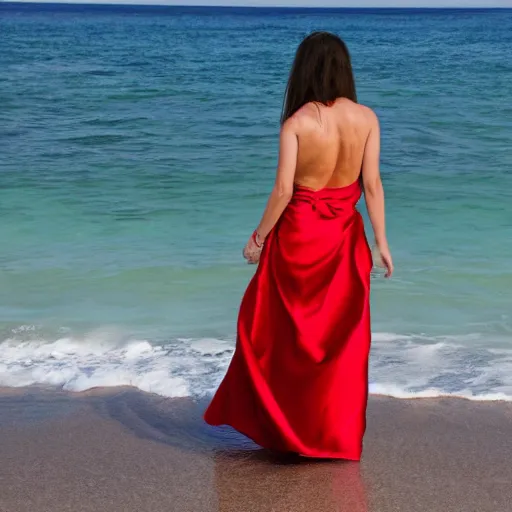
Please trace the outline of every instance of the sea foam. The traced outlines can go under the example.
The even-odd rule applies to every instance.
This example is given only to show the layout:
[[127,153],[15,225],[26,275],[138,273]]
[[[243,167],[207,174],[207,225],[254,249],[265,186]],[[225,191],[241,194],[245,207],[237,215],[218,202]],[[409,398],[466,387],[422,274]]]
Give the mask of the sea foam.
[[[53,340],[38,338],[33,331],[31,340],[29,328],[14,330],[11,336],[0,343],[0,385],[14,387],[37,385],[50,386],[78,392],[95,387],[128,385],[167,397],[199,397],[211,395],[222,379],[233,353],[234,341],[211,338],[191,339],[182,338],[159,343],[122,336],[114,331],[106,329],[94,331],[85,336],[63,336]],[[441,337],[412,336],[392,333],[374,333],[370,369],[370,393],[409,399],[424,397],[456,396],[474,400],[512,400],[512,350],[485,347],[478,343],[478,335],[472,335],[470,346],[463,342],[466,338],[449,336]]]

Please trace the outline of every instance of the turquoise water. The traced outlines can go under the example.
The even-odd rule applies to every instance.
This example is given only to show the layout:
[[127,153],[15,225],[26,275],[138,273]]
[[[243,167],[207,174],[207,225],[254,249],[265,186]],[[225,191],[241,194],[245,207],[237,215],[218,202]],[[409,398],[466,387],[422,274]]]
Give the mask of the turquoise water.
[[371,365],[372,391],[404,396],[455,394],[480,398],[512,397],[512,148],[512,62],[512,10],[491,11],[325,10],[99,7],[0,4],[0,354],[0,385],[43,383],[81,390],[94,385],[129,384],[170,396],[209,393],[221,378],[232,351],[237,310],[242,293],[254,270],[241,260],[241,250],[262,212],[275,173],[279,116],[286,79],[296,45],[312,29],[332,30],[343,37],[352,51],[360,101],[375,109],[382,123],[382,169],[387,198],[389,236],[397,270],[393,280],[374,279],[372,297],[374,341]]

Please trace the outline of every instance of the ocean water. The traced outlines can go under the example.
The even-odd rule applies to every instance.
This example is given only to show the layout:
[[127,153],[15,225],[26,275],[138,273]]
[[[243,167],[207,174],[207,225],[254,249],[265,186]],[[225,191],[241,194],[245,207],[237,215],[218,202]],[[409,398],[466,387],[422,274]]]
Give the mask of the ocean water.
[[0,3],[0,374],[0,385],[15,386],[38,384],[81,390],[95,386],[128,384],[167,396],[208,396],[223,376],[232,353],[239,300],[254,270],[241,259],[241,249],[258,221],[273,182],[282,96],[294,51],[303,36],[315,29],[333,30],[347,41],[352,53],[360,101],[376,110],[382,125],[382,172],[386,191],[390,242],[396,263],[396,276],[390,281],[375,277],[372,290],[373,344],[370,375],[371,391],[401,397],[454,395],[477,399],[512,399],[512,60],[512,10],[336,10],[188,8],[38,5]]

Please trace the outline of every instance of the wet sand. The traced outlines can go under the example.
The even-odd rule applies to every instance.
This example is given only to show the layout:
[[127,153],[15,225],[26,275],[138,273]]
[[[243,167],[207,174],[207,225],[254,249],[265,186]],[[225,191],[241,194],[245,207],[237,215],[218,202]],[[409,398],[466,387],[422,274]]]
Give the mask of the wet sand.
[[202,424],[201,414],[205,404],[183,399],[166,399],[127,388],[94,390],[86,393],[72,394],[31,389],[0,390],[0,512],[136,512],[427,512],[508,512],[512,510],[512,403],[479,403],[456,399],[398,400],[373,396],[370,401],[363,462],[317,462],[309,460],[276,458],[229,429],[214,429]]

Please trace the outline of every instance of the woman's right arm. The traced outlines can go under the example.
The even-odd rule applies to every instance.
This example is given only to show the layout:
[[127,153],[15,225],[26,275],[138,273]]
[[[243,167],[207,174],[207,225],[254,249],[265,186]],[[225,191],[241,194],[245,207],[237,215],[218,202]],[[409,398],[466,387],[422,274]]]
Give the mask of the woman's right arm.
[[362,169],[362,175],[365,198],[368,212],[374,233],[375,241],[380,253],[383,263],[387,270],[386,277],[391,277],[394,269],[386,235],[385,210],[384,190],[381,179],[379,166],[380,158],[380,130],[378,117],[370,110],[371,122],[371,127],[367,140],[364,153]]

